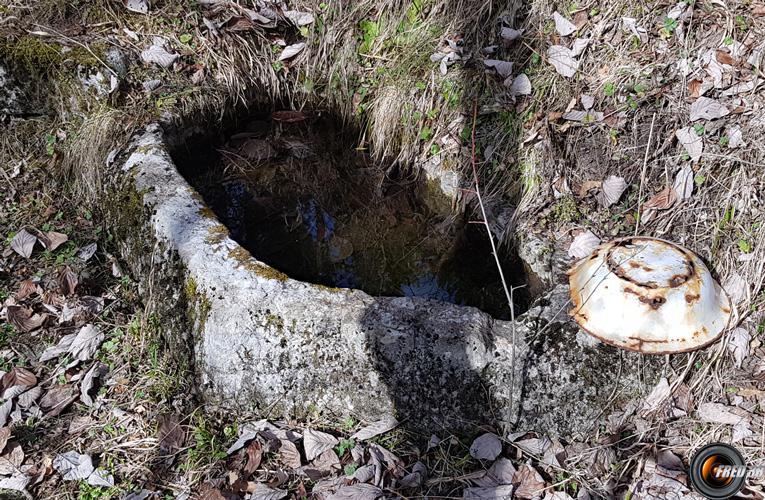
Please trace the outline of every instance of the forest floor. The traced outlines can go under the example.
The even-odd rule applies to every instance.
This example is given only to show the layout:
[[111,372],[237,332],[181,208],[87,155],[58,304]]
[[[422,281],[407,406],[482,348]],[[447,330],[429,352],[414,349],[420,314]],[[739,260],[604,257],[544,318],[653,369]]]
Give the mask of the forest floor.
[[[491,2],[413,2],[403,8],[395,2],[314,3],[282,8],[277,4],[222,2],[45,2],[0,4],[0,92],[0,138],[0,230],[4,240],[0,260],[0,487],[36,498],[378,498],[383,496],[409,498],[691,498],[686,468],[692,452],[712,440],[734,443],[752,464],[765,464],[764,230],[761,195],[765,179],[765,75],[765,5],[754,1],[622,2],[538,2],[493,6]],[[414,436],[389,422],[237,420],[203,410],[193,393],[193,377],[182,371],[162,340],[162,327],[117,256],[108,223],[99,212],[100,167],[137,127],[160,118],[177,124],[214,122],[250,95],[250,88],[295,110],[324,107],[369,126],[360,144],[404,161],[439,160],[466,169],[465,128],[474,102],[481,107],[477,139],[482,179],[495,214],[509,203],[516,207],[515,228],[541,233],[574,256],[586,255],[598,241],[638,232],[679,242],[701,255],[737,305],[733,323],[721,342],[697,353],[676,357],[649,397],[605,416],[598,432],[584,441],[549,438],[528,429],[510,436],[488,427],[468,436]],[[481,20],[481,30],[458,23],[460,8]],[[751,483],[743,495],[762,499],[762,483]]]

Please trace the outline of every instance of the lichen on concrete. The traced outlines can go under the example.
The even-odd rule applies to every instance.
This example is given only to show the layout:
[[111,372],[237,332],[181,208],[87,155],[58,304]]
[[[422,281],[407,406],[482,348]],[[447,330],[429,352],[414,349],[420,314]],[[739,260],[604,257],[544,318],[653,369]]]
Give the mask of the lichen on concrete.
[[418,431],[465,430],[492,423],[508,429],[532,428],[540,432],[569,435],[591,431],[600,413],[651,388],[655,369],[632,370],[640,360],[603,345],[583,345],[577,340],[578,328],[567,316],[565,287],[555,288],[515,322],[499,321],[478,309],[425,299],[404,297],[373,297],[358,290],[337,290],[297,281],[257,260],[229,237],[175,168],[164,146],[161,130],[155,125],[135,139],[122,165],[122,181],[111,188],[119,200],[113,211],[121,250],[145,290],[151,290],[171,344],[190,357],[201,396],[208,404],[247,412],[264,410],[290,418],[306,418],[321,413],[336,416],[351,415],[370,422],[390,412]]

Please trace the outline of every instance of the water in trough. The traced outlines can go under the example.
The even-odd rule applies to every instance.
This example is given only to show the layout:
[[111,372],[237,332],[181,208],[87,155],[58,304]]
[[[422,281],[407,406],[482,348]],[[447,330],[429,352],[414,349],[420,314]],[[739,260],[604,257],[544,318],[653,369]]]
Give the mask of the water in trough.
[[[368,152],[357,147],[359,134],[344,129],[334,118],[314,114],[290,115],[298,121],[285,121],[270,113],[254,113],[216,138],[204,137],[186,141],[173,153],[177,166],[230,231],[230,235],[258,259],[298,280],[342,288],[359,288],[373,295],[422,297],[478,307],[498,318],[508,318],[509,311],[484,226],[468,222],[464,216],[446,219],[428,208],[427,191],[421,178],[401,166],[375,164]],[[511,285],[524,285],[523,266],[511,252],[502,250],[500,258]],[[517,310],[525,310],[527,295],[523,289],[515,291]]]

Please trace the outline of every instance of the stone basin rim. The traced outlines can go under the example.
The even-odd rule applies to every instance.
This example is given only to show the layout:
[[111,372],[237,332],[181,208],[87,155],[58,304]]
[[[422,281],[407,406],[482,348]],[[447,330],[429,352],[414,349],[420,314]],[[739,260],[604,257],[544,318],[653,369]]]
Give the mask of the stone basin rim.
[[[111,203],[106,209],[118,229],[118,250],[139,282],[139,291],[165,295],[157,305],[169,346],[188,353],[197,389],[204,404],[244,413],[279,412],[283,417],[301,419],[320,413],[372,422],[392,413],[419,432],[471,430],[488,422],[505,429],[523,427],[556,435],[570,435],[591,428],[602,404],[612,404],[601,397],[610,394],[622,367],[608,346],[580,344],[577,326],[564,311],[569,296],[566,285],[556,287],[513,322],[496,319],[477,308],[424,298],[373,296],[359,289],[336,289],[295,280],[259,261],[228,236],[226,229],[174,166],[160,125],[154,123],[135,135],[114,166],[115,174],[109,187],[112,198],[134,200],[135,209],[126,210],[123,203]],[[617,381],[630,397],[645,390],[641,378]],[[543,339],[534,339],[540,325],[551,325]]]

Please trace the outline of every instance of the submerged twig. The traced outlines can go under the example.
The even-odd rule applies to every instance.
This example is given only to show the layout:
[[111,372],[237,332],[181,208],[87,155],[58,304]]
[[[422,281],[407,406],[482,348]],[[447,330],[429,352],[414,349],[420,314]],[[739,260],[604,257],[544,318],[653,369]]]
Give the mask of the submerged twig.
[[512,289],[508,287],[499,259],[494,238],[489,225],[481,195],[479,180],[477,170],[477,162],[475,150],[476,142],[475,138],[477,117],[477,101],[475,99],[473,109],[473,119],[471,135],[471,163],[474,179],[475,192],[489,240],[496,265],[510,310],[512,340],[511,361],[511,378],[510,407],[513,408],[514,398],[515,375],[516,347],[516,335],[515,314],[512,293]]

